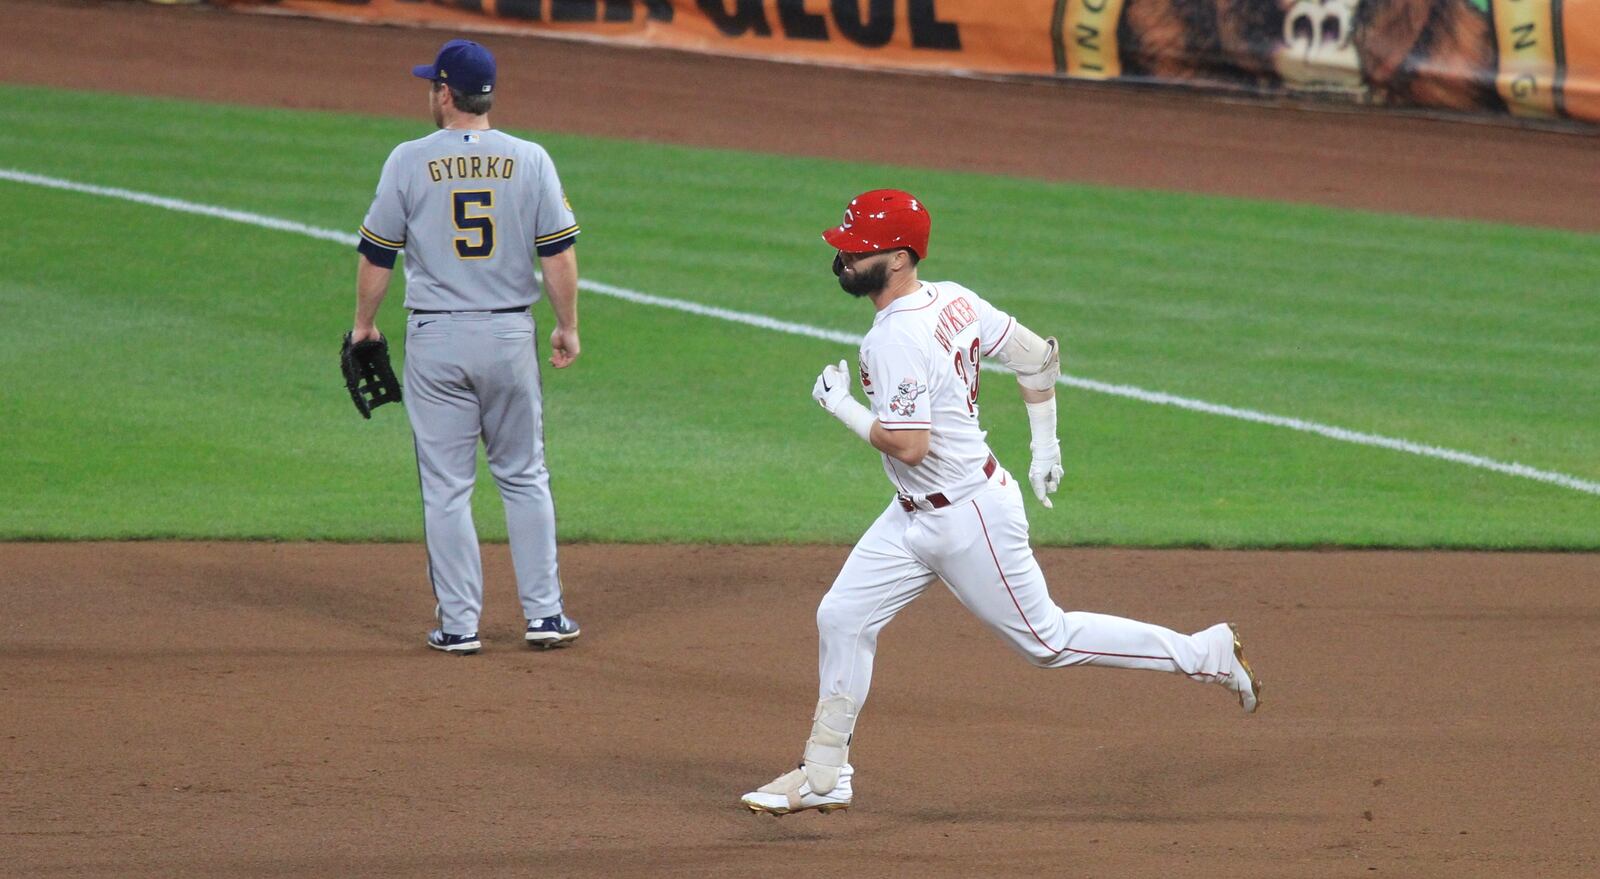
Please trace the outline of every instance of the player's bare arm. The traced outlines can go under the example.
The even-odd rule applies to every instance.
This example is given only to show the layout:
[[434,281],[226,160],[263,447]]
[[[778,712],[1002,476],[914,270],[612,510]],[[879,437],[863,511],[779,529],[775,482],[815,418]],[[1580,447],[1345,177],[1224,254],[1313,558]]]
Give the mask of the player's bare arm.
[[539,258],[544,280],[545,291],[555,314],[557,325],[551,336],[552,355],[549,362],[556,368],[565,368],[576,360],[580,352],[577,309],[578,277],[575,244],[554,255]]
[[1033,404],[1050,402],[1054,400],[1056,396],[1054,388],[1043,391],[1036,391],[1019,385],[1019,390],[1022,398],[1025,404]]
[[930,440],[930,431],[926,429],[911,429],[889,430],[880,423],[874,422],[869,441],[876,449],[905,464],[914,467],[920,465],[928,453]]
[[376,265],[364,254],[358,254],[357,301],[352,335],[352,342],[380,339],[381,335],[375,325],[375,319],[388,288],[392,274],[392,268],[386,268]]

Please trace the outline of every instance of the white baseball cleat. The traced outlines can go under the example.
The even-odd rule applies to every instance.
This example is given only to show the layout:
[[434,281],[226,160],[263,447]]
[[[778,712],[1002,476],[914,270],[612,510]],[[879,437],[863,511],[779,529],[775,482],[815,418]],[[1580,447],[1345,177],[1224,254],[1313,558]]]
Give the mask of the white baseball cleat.
[[796,768],[755,791],[745,794],[740,802],[754,813],[765,813],[779,816],[812,810],[825,814],[849,808],[852,795],[851,778],[854,769],[848,764],[841,769],[836,786],[827,794],[814,793],[802,768]]
[[1224,682],[1228,689],[1237,694],[1241,705],[1247,713],[1255,713],[1260,704],[1261,682],[1244,656],[1242,644],[1236,626],[1228,622],[1228,627],[1232,634],[1232,647],[1235,661],[1233,670]]

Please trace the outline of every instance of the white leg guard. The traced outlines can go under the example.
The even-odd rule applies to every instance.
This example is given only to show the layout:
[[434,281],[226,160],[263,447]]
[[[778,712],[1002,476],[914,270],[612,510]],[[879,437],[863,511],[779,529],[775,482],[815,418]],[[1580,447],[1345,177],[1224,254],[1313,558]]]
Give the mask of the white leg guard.
[[848,762],[849,746],[857,716],[857,707],[851,697],[839,695],[819,700],[815,713],[813,729],[805,747],[803,765],[804,773],[813,793],[829,794],[838,783],[840,772]]

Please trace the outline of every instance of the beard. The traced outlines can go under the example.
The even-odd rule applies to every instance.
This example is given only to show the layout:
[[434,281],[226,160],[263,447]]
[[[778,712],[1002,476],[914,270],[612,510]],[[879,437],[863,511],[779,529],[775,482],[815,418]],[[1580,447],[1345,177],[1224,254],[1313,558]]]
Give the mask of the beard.
[[430,113],[437,129],[444,129],[444,116],[442,103],[441,88],[437,83],[430,85],[429,102]]
[[835,268],[839,283],[843,290],[854,297],[874,296],[886,288],[889,278],[888,264],[881,262],[864,270],[843,267],[842,262],[836,258]]

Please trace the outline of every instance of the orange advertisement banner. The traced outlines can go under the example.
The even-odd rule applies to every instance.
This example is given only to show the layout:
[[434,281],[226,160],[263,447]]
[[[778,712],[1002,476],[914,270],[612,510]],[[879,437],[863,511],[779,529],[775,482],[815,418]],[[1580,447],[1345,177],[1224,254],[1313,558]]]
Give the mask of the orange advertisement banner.
[[1600,121],[1600,0],[1556,0],[1554,7],[1558,15],[1562,41],[1560,79],[1557,84],[1562,100],[1561,108],[1570,118]]
[[589,36],[616,42],[723,54],[902,69],[1045,75],[1055,74],[1057,52],[1050,38],[1054,2],[1008,2],[992,0],[436,0],[430,3],[401,0],[222,0],[223,5],[258,5],[326,17],[476,29],[533,31],[549,35]]
[[1111,80],[1229,89],[1265,95],[1314,95],[1365,104],[1433,108],[1462,112],[1600,121],[1600,0],[211,0],[214,4],[372,22],[417,24],[466,31],[511,31],[728,55],[891,69]]

